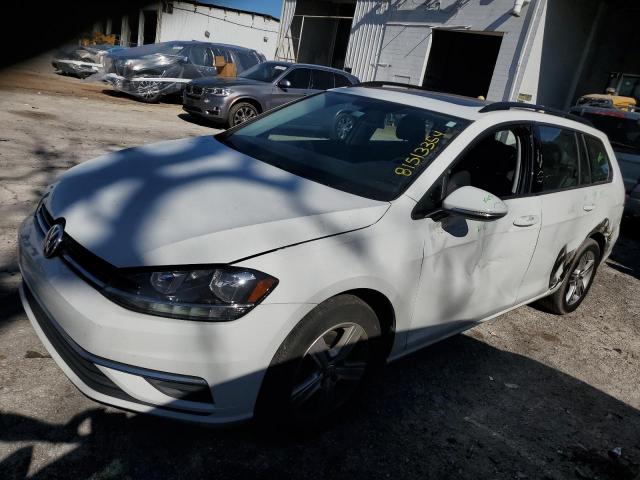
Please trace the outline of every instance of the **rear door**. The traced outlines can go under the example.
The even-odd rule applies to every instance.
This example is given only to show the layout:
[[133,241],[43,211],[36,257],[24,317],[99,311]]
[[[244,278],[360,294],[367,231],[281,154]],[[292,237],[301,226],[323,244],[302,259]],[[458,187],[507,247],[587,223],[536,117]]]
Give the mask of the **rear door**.
[[536,139],[537,151],[532,184],[532,193],[540,198],[542,207],[542,221],[540,234],[536,250],[519,296],[519,301],[525,301],[542,294],[557,284],[563,276],[564,261],[581,245],[598,222],[600,200],[597,198],[602,187],[592,183],[593,173],[584,171],[586,167],[586,147],[581,133],[572,130],[550,125],[537,125],[536,130]]
[[[271,108],[290,102],[309,94],[309,90],[311,83],[311,70],[308,68],[294,68],[283,77],[277,84],[273,86],[272,97],[273,106]],[[289,87],[281,87],[280,82],[287,79],[292,85]]]
[[315,93],[333,88],[335,86],[333,73],[329,71],[318,69],[312,69],[312,81],[310,91],[310,93]]

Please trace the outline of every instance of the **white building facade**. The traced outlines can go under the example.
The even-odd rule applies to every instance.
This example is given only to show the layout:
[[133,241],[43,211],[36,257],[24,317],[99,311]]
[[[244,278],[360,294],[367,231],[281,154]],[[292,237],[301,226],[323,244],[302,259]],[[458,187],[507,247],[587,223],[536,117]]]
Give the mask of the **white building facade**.
[[135,46],[152,43],[176,40],[195,40],[231,44],[253,49],[265,55],[267,59],[273,59],[275,52],[279,27],[279,20],[269,15],[194,1],[166,1],[150,5],[136,12],[117,18],[108,20],[102,28],[107,35],[115,34],[118,44],[125,46]]
[[364,81],[377,80],[420,85],[430,89],[477,97],[481,96],[493,101],[504,100],[542,103],[559,108],[568,108],[579,94],[603,92],[611,72],[640,72],[640,58],[630,46],[640,44],[640,31],[633,20],[640,17],[640,3],[620,0],[284,0],[275,58],[325,64],[346,69]]

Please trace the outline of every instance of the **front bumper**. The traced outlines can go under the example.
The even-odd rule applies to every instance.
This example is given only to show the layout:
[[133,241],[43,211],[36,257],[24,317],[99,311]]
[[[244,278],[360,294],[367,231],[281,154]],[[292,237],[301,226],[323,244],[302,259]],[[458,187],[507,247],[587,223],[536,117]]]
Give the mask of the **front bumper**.
[[187,112],[205,118],[222,122],[226,122],[228,118],[230,101],[232,100],[228,97],[216,96],[210,94],[204,93],[200,96],[191,95],[185,91],[183,93],[183,109]]
[[[26,312],[38,336],[55,361],[75,385],[87,396],[101,402],[132,411],[151,413],[166,417],[216,424],[244,421],[251,418],[264,374],[275,352],[294,324],[313,307],[309,305],[262,304],[240,319],[227,323],[199,322],[170,319],[132,312],[113,303],[74,273],[60,258],[46,259],[41,252],[43,234],[30,216],[21,227],[19,237],[19,261],[24,284],[21,290],[21,298]],[[195,400],[177,398],[158,388],[157,380],[163,382],[204,383],[210,392],[209,398]]]
[[191,79],[152,77],[140,77],[142,76],[127,77],[113,73],[107,73],[101,79],[116,90],[135,96],[143,96],[140,90],[141,83],[150,84],[154,84],[157,89],[157,93],[161,95],[170,95],[182,92],[185,84],[191,81]]

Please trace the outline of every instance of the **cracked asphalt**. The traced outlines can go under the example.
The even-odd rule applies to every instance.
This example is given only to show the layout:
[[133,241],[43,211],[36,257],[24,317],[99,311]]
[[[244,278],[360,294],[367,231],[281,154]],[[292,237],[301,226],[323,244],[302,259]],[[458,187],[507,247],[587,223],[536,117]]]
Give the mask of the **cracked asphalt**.
[[109,92],[104,86],[53,74],[45,59],[0,72],[0,347],[0,479],[80,478],[97,479],[138,478],[369,478],[640,479],[640,228],[628,219],[612,256],[599,270],[588,298],[577,311],[563,318],[526,306],[387,366],[358,403],[317,434],[298,435],[269,431],[250,425],[225,429],[213,429],[127,413],[97,404],[81,395],[52,361],[34,333],[20,305],[17,293],[20,277],[16,262],[16,230],[22,219],[32,211],[43,189],[68,167],[108,152],[153,141],[214,133],[210,127],[184,121],[178,104],[147,105]]

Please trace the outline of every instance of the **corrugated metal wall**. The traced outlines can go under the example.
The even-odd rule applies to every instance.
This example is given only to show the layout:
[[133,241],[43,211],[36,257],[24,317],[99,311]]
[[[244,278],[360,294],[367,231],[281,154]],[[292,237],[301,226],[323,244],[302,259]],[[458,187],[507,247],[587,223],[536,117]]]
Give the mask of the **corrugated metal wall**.
[[359,77],[361,81],[367,81],[375,79],[378,58],[382,41],[388,2],[382,2],[378,0],[358,0],[356,4],[348,49],[346,54],[345,67],[350,67],[353,74]]
[[275,60],[295,61],[295,55],[292,38],[291,27],[296,7],[296,0],[284,0],[283,2],[277,46],[275,54]]

